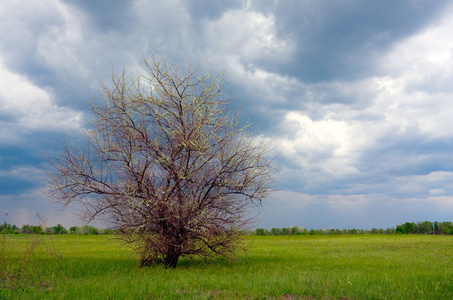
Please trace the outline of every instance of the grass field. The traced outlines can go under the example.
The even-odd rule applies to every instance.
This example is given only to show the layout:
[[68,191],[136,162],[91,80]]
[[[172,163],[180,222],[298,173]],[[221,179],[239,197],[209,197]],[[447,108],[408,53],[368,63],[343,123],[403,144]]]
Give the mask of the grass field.
[[352,235],[330,236],[251,236],[245,238],[249,250],[239,254],[236,260],[186,261],[181,259],[177,269],[166,269],[162,267],[138,268],[137,259],[109,236],[64,236],[6,235],[6,241],[1,240],[0,264],[0,299],[236,299],[453,299],[453,238],[449,236],[405,235]]

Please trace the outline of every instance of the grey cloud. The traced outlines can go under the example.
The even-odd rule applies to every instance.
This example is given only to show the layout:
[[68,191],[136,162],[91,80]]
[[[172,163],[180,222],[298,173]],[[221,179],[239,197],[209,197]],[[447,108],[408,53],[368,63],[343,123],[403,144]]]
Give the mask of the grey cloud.
[[0,15],[0,39],[3,43],[0,43],[0,49],[3,59],[3,63],[11,69],[23,73],[30,73],[31,77],[38,77],[47,70],[40,62],[36,55],[38,37],[44,31],[54,30],[64,25],[64,18],[59,15],[58,10],[50,6],[31,4],[22,6],[10,2],[5,5],[4,12]]
[[[386,197],[409,198],[421,198],[429,196],[431,190],[442,190],[444,194],[449,195],[453,194],[453,176],[439,177],[433,177],[429,174],[435,174],[439,172],[453,173],[453,160],[451,153],[452,138],[435,138],[414,128],[409,128],[404,131],[394,129],[376,140],[371,139],[369,143],[364,145],[359,149],[352,149],[344,159],[340,157],[334,172],[330,169],[329,160],[335,159],[332,148],[326,143],[325,149],[310,148],[310,144],[296,142],[296,152],[288,155],[284,151],[278,160],[279,178],[277,182],[280,188],[315,195],[325,195],[336,194],[341,195],[380,194]],[[409,189],[400,187],[415,184],[420,188]],[[425,182],[416,178],[433,178]],[[291,142],[291,136],[281,137]],[[370,135],[375,134],[374,129],[370,128]],[[353,166],[353,173],[347,170]],[[349,163],[348,159],[352,159]]]
[[62,0],[62,2],[70,4],[82,10],[90,16],[89,21],[91,26],[102,31],[126,31],[130,28],[130,24],[134,22],[134,19],[130,12],[131,7],[135,1],[120,1],[98,0],[94,1],[86,0]]
[[453,159],[449,153],[453,140],[451,139],[433,139],[426,135],[414,133],[414,134],[407,133],[393,136],[387,135],[382,139],[377,142],[375,146],[364,151],[359,164],[368,172],[375,170],[388,175],[425,174],[433,171],[444,170],[448,170],[453,171]]
[[212,20],[217,19],[227,11],[235,8],[239,8],[243,6],[243,1],[239,0],[227,1],[219,1],[197,0],[192,1],[183,1],[181,4],[186,6],[194,22],[198,22],[202,20],[207,19]]
[[375,64],[378,57],[390,49],[398,41],[413,34],[438,17],[450,1],[438,1],[434,3],[422,1],[401,2],[387,1],[372,2],[354,1],[280,1],[274,11],[279,36],[292,39],[297,43],[297,52],[288,64],[276,66],[270,62],[263,62],[263,66],[267,69],[276,72],[289,74],[307,82],[331,81],[340,78],[359,79],[367,76],[371,72],[376,71]]

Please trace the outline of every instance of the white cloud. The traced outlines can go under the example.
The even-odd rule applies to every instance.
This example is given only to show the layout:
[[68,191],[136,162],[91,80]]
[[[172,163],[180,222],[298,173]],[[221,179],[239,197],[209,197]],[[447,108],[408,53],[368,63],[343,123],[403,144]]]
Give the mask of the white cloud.
[[338,121],[331,118],[327,115],[324,119],[315,121],[303,114],[295,112],[289,112],[286,116],[285,120],[281,126],[292,132],[289,137],[285,138],[276,137],[275,144],[278,145],[282,155],[289,159],[292,163],[308,169],[313,168],[320,167],[331,176],[339,176],[349,174],[357,174],[359,171],[353,166],[356,159],[357,148],[366,141],[366,135],[362,132],[356,130],[355,125],[344,121]]
[[426,78],[432,72],[438,73],[446,75],[451,73],[453,42],[451,34],[451,27],[453,23],[453,5],[446,11],[448,11],[443,18],[421,32],[402,41],[395,46],[388,55],[382,59],[382,67],[387,72],[391,72],[399,76],[404,75],[409,79]]
[[[298,86],[301,96],[301,102],[306,101],[299,110],[295,109],[288,110],[278,126],[278,135],[273,138],[286,161],[281,173],[284,181],[290,178],[294,186],[298,181],[300,186],[324,188],[325,193],[333,192],[342,183],[334,179],[354,178],[359,181],[355,184],[349,180],[348,184],[356,187],[345,189],[350,193],[367,190],[374,190],[373,185],[381,186],[383,193],[390,190],[396,193],[424,192],[438,195],[442,192],[453,195],[453,189],[443,180],[427,169],[429,176],[408,178],[400,177],[393,177],[392,170],[411,170],[416,169],[423,172],[424,164],[436,157],[426,149],[421,153],[405,153],[417,147],[416,143],[443,142],[453,139],[453,130],[451,126],[453,90],[451,83],[453,79],[453,39],[450,33],[453,23],[451,15],[421,33],[401,42],[382,59],[379,67],[386,71],[383,76],[371,76],[355,82],[336,82],[311,84],[291,83],[293,91]],[[398,151],[385,153],[387,145],[393,145]],[[365,188],[361,182],[365,178],[369,178]],[[379,174],[379,178],[370,178]],[[332,183],[333,188],[325,183]]]
[[212,22],[207,22],[205,26],[205,36],[210,46],[210,50],[213,54],[228,55],[232,55],[238,57],[247,62],[264,59],[272,59],[280,61],[284,61],[289,58],[296,46],[290,41],[278,39],[277,35],[274,16],[270,15],[266,16],[258,12],[242,9],[244,10],[232,10],[227,12],[219,19]]
[[406,195],[410,195],[414,197],[424,198],[429,194],[436,196],[443,195],[453,195],[453,172],[441,171],[435,171],[427,174],[417,175],[412,175],[402,176],[395,178],[395,184],[398,188],[398,192]]
[[412,125],[433,138],[448,138],[453,137],[453,131],[451,127],[451,117],[453,113],[453,107],[451,103],[453,96],[453,42],[451,31],[453,24],[453,6],[451,6],[446,17],[433,26],[418,34],[400,43],[386,56],[381,59],[382,71],[388,74],[382,81],[387,90],[387,95],[382,95],[382,101],[393,102],[388,118],[400,126]]
[[[213,20],[204,19],[202,32],[204,43],[201,54],[201,59],[215,69],[221,70],[226,68],[228,76],[227,81],[240,89],[241,96],[246,96],[250,103],[255,102],[254,108],[264,113],[270,104],[283,106],[289,102],[288,96],[298,83],[295,79],[266,70],[262,65],[267,63],[278,65],[287,62],[292,56],[296,48],[293,41],[281,38],[277,35],[276,20],[272,14],[265,14],[251,10],[247,4],[240,9],[226,11],[219,19]],[[232,97],[238,97],[238,94],[233,94]]]
[[36,55],[41,62],[48,68],[59,71],[62,74],[66,74],[69,81],[73,74],[77,74],[77,77],[87,77],[90,72],[88,65],[84,62],[86,58],[91,57],[90,53],[97,44],[97,42],[89,38],[84,30],[83,25],[88,23],[86,16],[75,7],[65,5],[58,1],[52,4],[54,12],[53,19],[61,19],[63,23],[58,26],[49,26],[45,28],[36,36]]
[[59,106],[53,103],[51,92],[43,89],[35,85],[24,77],[11,72],[5,68],[0,59],[0,110],[7,121],[3,121],[3,128],[0,132],[0,141],[5,144],[20,140],[26,133],[41,131],[56,131],[62,129],[73,129],[79,126],[82,118],[82,113],[71,109]]

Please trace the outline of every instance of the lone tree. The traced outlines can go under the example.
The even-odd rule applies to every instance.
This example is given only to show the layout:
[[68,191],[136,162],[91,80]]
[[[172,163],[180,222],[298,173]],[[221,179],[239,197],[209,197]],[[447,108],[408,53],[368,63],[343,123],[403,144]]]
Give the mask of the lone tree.
[[229,113],[228,102],[222,94],[223,76],[202,75],[200,65],[183,72],[175,65],[163,60],[148,61],[144,59],[143,70],[134,76],[112,76],[112,86],[101,83],[104,102],[100,105],[92,103],[91,107],[94,117],[91,124],[93,128],[84,132],[85,143],[83,147],[77,147],[68,140],[58,156],[50,160],[54,168],[48,172],[51,195],[66,205],[75,202],[82,203],[82,212],[89,222],[99,217],[110,226],[118,229],[123,240],[132,244],[141,257],[141,266],[162,263],[168,267],[175,267],[180,256],[194,257],[229,256],[240,246],[239,233],[254,219],[245,211],[260,203],[269,191],[272,178],[272,171],[269,144],[257,141],[247,134],[238,122],[239,110]]

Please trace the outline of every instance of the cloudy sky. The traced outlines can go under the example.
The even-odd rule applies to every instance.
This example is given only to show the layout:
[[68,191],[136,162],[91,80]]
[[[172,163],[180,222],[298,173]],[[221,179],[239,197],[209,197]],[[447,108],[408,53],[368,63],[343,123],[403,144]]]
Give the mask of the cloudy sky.
[[73,209],[64,210],[46,197],[43,172],[48,167],[46,158],[61,145],[63,135],[77,135],[79,128],[85,128],[88,115],[85,103],[98,95],[100,80],[108,80],[114,70],[125,68],[133,72],[140,67],[143,56],[164,56],[182,66],[202,62],[205,69],[215,72],[227,70],[226,89],[235,107],[243,107],[242,119],[253,123],[252,131],[260,138],[273,139],[279,155],[275,163],[278,171],[274,193],[267,199],[260,214],[258,226],[267,228],[299,225],[308,228],[389,228],[408,221],[453,221],[453,1],[322,1],[202,1],[168,0],[164,1],[56,0],[1,0],[0,6],[0,219],[9,211],[7,222],[19,225],[39,223],[35,213],[43,215],[49,224],[80,225]]

